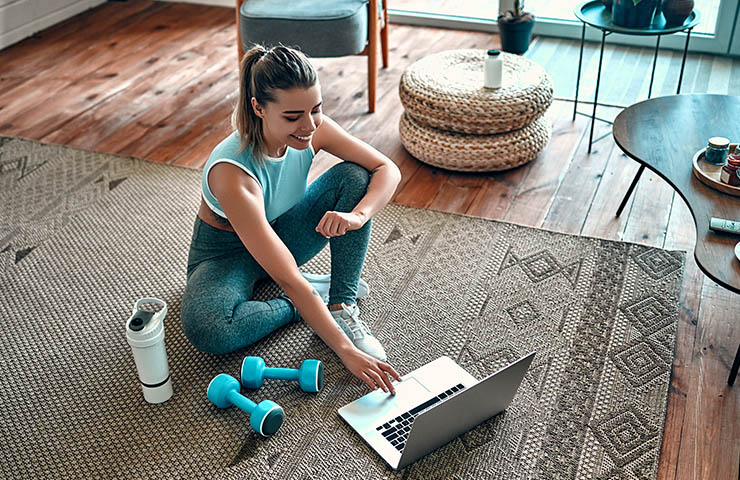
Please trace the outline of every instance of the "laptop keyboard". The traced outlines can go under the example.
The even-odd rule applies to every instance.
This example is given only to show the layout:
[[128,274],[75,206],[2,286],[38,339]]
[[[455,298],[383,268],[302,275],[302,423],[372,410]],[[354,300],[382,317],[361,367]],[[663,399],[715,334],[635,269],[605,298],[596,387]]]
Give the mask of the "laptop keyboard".
[[421,404],[377,427],[376,430],[380,432],[399,452],[403,450],[414,420],[422,411],[448,397],[466,388],[461,384],[459,384]]

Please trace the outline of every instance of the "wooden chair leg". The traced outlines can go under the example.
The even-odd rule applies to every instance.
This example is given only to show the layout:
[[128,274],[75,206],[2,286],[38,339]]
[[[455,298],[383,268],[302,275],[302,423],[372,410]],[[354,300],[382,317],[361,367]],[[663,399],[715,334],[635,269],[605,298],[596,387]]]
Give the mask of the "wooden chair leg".
[[369,113],[375,113],[377,73],[377,59],[378,55],[377,50],[377,44],[375,48],[369,52],[368,59],[368,87]]
[[[369,29],[368,33],[369,37],[368,42],[368,89],[369,113],[374,113],[375,109],[375,99],[377,78],[379,41],[379,24],[377,14],[373,15],[369,15],[370,21]],[[370,12],[377,12],[377,6],[376,1],[370,0]]]
[[244,0],[236,0],[236,7],[235,11],[236,15],[237,44],[238,52],[238,64],[240,64],[244,53],[241,40],[240,23],[240,8]]
[[383,68],[388,68],[389,64],[388,59],[388,37],[389,23],[387,11],[387,1],[385,0],[383,2],[383,13],[384,25],[381,30],[381,46],[382,54]]

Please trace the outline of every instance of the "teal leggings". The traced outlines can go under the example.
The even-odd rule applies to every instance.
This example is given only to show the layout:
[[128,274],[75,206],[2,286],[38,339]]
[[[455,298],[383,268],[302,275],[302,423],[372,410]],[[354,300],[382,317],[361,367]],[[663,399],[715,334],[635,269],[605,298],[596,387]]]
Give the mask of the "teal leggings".
[[[285,324],[299,320],[299,315],[292,302],[283,296],[266,301],[251,300],[255,283],[269,276],[247,250],[235,233],[215,228],[196,218],[188,259],[187,281],[181,309],[182,328],[186,336],[198,350],[216,354],[228,353],[252,344]],[[371,231],[371,220],[360,229],[348,232],[344,235],[327,239],[314,230],[326,211],[350,212],[366,193],[370,176],[364,168],[356,164],[343,162],[331,168],[310,185],[299,203],[272,222],[272,227],[293,255],[299,267],[311,259],[329,243],[331,256],[331,282],[329,296],[330,304],[355,303],[358,285]]]

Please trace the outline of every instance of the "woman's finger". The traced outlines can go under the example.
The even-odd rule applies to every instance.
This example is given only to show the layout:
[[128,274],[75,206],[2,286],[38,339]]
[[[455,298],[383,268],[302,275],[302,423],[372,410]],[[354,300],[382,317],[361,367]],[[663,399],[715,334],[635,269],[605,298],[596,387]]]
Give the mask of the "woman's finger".
[[336,217],[333,226],[333,228],[332,232],[333,236],[339,236],[341,228],[342,228],[343,220],[341,217]]
[[341,223],[338,231],[338,235],[344,235],[349,229],[349,222],[343,219]]
[[343,235],[343,232],[346,228],[346,222],[343,218],[339,217],[335,225],[335,236],[338,236]]
[[324,228],[325,235],[329,237],[333,237],[333,225],[335,221],[333,215],[331,215],[327,214],[327,219],[325,223]]
[[364,381],[368,386],[371,390],[375,390],[377,387],[372,379],[367,373],[363,372],[362,371],[360,379]]
[[342,218],[338,216],[334,216],[332,224],[331,232],[332,236],[338,236],[342,223]]
[[401,377],[393,367],[387,363],[383,362],[380,362],[381,368],[385,371],[391,374],[392,377],[398,381],[402,381]]
[[387,392],[389,391],[393,394],[395,394],[395,389],[387,375],[380,366],[377,366],[377,374],[374,370],[374,373],[379,376],[382,381],[382,385],[383,390]]
[[374,370],[370,370],[365,373],[372,378],[375,382],[384,392],[388,393],[388,388],[386,385],[386,380],[385,375]]
[[316,231],[325,237],[327,237],[326,226],[327,220],[328,222],[328,212],[324,214],[324,215],[319,222],[316,228]]

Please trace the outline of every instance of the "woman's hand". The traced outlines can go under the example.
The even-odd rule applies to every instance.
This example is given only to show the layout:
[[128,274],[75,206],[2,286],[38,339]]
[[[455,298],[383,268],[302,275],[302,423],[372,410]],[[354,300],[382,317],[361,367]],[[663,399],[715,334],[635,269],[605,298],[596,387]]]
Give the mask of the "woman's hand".
[[340,358],[346,367],[350,372],[369,386],[373,390],[379,387],[385,392],[389,392],[395,395],[395,390],[388,375],[401,382],[401,377],[389,364],[380,361],[354,347],[350,352]]
[[365,217],[361,213],[351,212],[347,212],[327,211],[319,222],[315,230],[326,238],[329,238],[344,235],[347,231],[356,230],[362,228],[366,221]]

